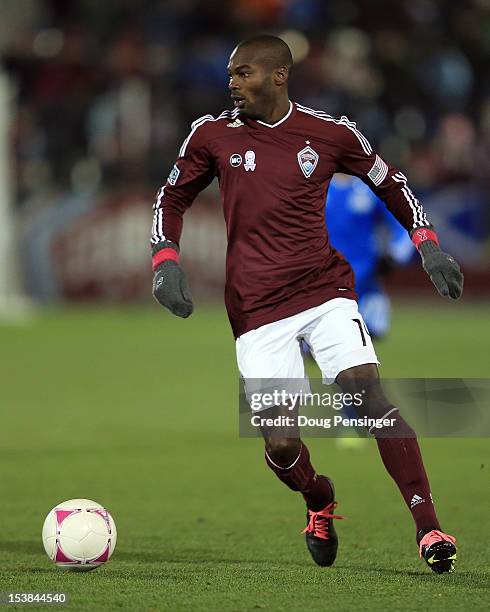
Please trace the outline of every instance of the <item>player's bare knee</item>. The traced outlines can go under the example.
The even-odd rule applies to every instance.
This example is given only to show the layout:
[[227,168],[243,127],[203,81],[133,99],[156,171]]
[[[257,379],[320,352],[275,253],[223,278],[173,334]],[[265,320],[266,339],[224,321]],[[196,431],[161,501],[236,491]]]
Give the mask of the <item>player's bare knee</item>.
[[348,368],[342,371],[337,376],[336,381],[341,387],[347,384],[351,384],[352,381],[363,380],[369,381],[374,380],[379,380],[379,375],[377,366],[373,363],[368,363]]
[[383,417],[394,407],[386,396],[382,387],[377,368],[375,364],[365,364],[345,370],[339,374],[336,381],[341,388],[344,394],[349,394],[362,398],[361,403],[355,405],[354,409],[359,416],[378,419]]
[[380,382],[378,370],[375,364],[370,363],[352,367],[340,372],[336,378],[336,382],[341,388],[344,393],[362,393],[368,395],[381,397],[383,393]]
[[300,440],[295,438],[275,437],[266,438],[265,444],[267,453],[271,460],[278,465],[286,467],[292,464],[298,456],[301,448],[301,444]]

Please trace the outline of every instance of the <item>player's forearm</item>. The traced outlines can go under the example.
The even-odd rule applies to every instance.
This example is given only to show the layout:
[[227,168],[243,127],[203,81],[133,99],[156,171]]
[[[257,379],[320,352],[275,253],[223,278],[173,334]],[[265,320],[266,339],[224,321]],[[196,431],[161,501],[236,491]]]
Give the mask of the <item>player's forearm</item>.
[[169,309],[174,315],[185,318],[193,313],[193,303],[185,275],[179,263],[180,254],[179,243],[182,230],[184,211],[191,205],[192,199],[183,197],[184,193],[177,190],[167,181],[166,185],[161,188],[157,195],[153,208],[153,222],[151,240],[152,251],[153,287],[153,296],[161,305]]
[[179,245],[183,224],[183,217],[185,210],[190,206],[185,202],[170,195],[166,191],[165,187],[162,187],[157,196],[153,209],[153,221],[151,237],[151,241],[152,247],[167,240],[174,242]]
[[404,174],[399,171],[394,167],[390,166],[389,172],[381,184],[377,186],[372,186],[373,191],[384,201],[388,209],[396,219],[409,233],[421,227],[429,227],[430,223],[421,203],[411,189]]
[[160,213],[156,211],[154,213],[154,219],[151,240],[151,244],[152,248],[157,245],[167,240],[169,240],[179,245],[182,232],[183,222],[182,215],[170,214],[165,210]]

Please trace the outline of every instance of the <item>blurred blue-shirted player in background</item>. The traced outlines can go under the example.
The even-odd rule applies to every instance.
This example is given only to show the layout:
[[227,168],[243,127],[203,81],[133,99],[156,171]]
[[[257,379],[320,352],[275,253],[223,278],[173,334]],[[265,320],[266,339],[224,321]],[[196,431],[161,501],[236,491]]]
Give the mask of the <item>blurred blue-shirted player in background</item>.
[[407,264],[415,250],[408,234],[389,211],[381,200],[358,178],[341,174],[336,174],[330,184],[327,196],[326,209],[326,222],[332,245],[343,254],[352,266],[355,276],[355,287],[359,300],[359,309],[372,336],[379,338],[383,336],[390,330],[390,301],[383,288],[380,278],[397,266]]

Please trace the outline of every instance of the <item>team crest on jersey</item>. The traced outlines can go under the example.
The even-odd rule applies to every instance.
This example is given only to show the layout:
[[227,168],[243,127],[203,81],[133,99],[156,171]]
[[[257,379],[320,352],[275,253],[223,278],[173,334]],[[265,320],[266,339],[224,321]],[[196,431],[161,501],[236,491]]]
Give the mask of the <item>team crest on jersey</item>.
[[178,167],[175,163],[167,179],[169,184],[173,186],[175,185],[178,179],[180,173],[180,169]]
[[245,124],[238,118],[234,120],[234,121],[227,124],[227,127],[233,128],[237,128],[242,126]]
[[310,146],[305,146],[297,155],[298,162],[301,169],[303,173],[306,178],[310,178],[316,168],[317,164],[318,164],[319,156]]

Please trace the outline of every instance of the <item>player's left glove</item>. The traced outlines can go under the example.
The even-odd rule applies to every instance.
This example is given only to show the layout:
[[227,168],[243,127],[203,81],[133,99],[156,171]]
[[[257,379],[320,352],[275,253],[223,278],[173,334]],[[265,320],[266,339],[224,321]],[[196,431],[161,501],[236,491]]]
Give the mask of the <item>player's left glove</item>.
[[189,288],[183,271],[179,264],[179,249],[177,245],[170,241],[164,241],[154,247],[152,259],[154,272],[153,287],[153,295],[158,302],[167,308],[175,315],[184,318],[186,318],[192,314],[194,308]]
[[458,264],[452,256],[444,252],[440,249],[438,239],[436,233],[430,228],[421,228],[412,232],[411,237],[422,258],[422,266],[431,279],[440,295],[444,297],[448,296],[453,299],[458,299],[462,294],[464,277]]

